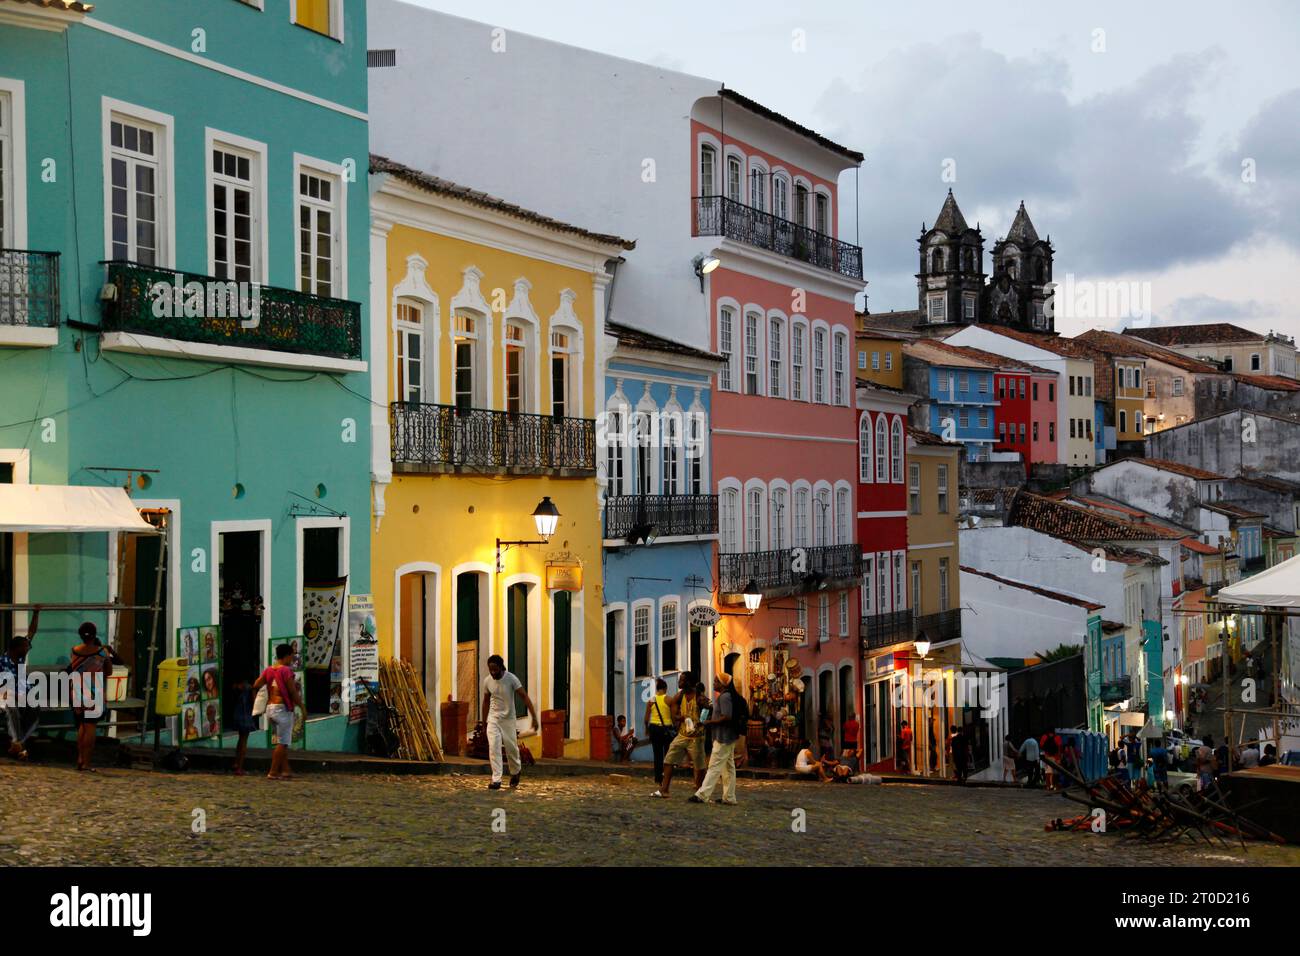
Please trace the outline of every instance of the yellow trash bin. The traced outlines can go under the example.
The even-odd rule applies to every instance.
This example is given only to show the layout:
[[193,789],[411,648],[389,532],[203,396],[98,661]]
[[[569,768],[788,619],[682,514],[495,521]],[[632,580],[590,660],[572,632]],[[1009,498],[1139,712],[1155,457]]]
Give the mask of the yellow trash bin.
[[157,694],[155,702],[155,714],[162,716],[175,716],[181,713],[187,683],[188,661],[184,656],[161,660],[158,669]]

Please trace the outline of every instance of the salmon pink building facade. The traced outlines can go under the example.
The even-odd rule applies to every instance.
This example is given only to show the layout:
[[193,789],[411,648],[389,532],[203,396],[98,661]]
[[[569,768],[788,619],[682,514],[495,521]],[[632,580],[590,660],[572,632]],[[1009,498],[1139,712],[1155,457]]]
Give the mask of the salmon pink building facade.
[[[837,176],[863,158],[727,89],[696,103],[691,124],[694,170],[693,233],[717,238],[699,268],[708,306],[710,349],[724,361],[714,381],[712,467],[719,499],[718,651],[760,716],[782,718],[790,733],[838,746],[852,738],[861,709],[858,589],[863,566],[856,538],[857,413],[854,369],[855,295],[862,290],[860,249],[836,239]],[[762,595],[757,611],[745,611],[746,595]]]

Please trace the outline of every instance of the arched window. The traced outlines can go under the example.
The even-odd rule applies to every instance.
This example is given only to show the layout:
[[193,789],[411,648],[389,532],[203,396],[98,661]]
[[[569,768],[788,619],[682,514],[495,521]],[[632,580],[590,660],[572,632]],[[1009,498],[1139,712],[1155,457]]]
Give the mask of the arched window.
[[723,362],[719,370],[718,388],[723,391],[731,391],[735,389],[733,374],[733,361],[735,326],[735,313],[731,308],[723,307],[719,313],[718,350]]
[[779,219],[789,221],[789,181],[783,176],[773,176],[773,213]]
[[848,342],[847,336],[839,331],[833,334],[832,386],[832,403],[836,405],[847,405],[846,382],[846,373]]
[[453,350],[454,405],[463,411],[478,407],[486,407],[481,371],[482,367],[481,353],[486,317],[464,310],[457,310],[454,319]]
[[626,495],[624,430],[627,413],[625,405],[612,403],[606,409],[606,495],[612,497]]
[[891,480],[895,483],[903,483],[903,429],[901,419],[896,416],[893,420],[891,428]]
[[792,538],[794,547],[809,547],[810,507],[810,493],[808,487],[796,488],[794,494],[793,529]]
[[783,351],[784,324],[780,318],[773,317],[769,321],[769,344],[768,353],[769,375],[769,384],[768,395],[777,399],[784,394],[783,381],[784,376],[783,361]]
[[506,411],[514,414],[529,411],[528,383],[532,373],[531,362],[528,355],[528,331],[523,324],[511,321],[506,323],[504,342],[504,365],[505,405]]
[[942,249],[937,247],[931,250],[931,266],[930,271],[933,273],[939,273],[944,271],[944,253]]
[[424,401],[425,389],[424,361],[425,341],[424,309],[421,303],[411,300],[399,300],[396,305],[394,328],[396,333],[396,368],[397,401],[419,403]]
[[739,551],[740,491],[736,488],[728,488],[721,491],[720,502],[720,549],[722,553],[735,553]]
[[807,187],[798,183],[795,187],[795,204],[794,211],[796,224],[800,226],[807,226],[808,218],[808,201],[809,193]]
[[883,483],[888,482],[887,459],[889,446],[886,419],[884,415],[877,416],[875,431],[876,482]]
[[791,325],[791,398],[801,401],[806,400],[805,369],[805,362],[807,327],[806,322],[795,320]]
[[745,533],[745,550],[752,552],[757,552],[765,550],[763,540],[763,491],[759,488],[750,488],[746,494]]
[[860,482],[869,483],[873,482],[872,445],[872,430],[871,417],[869,413],[864,412],[860,418],[859,433],[859,452]]
[[716,152],[713,146],[708,144],[702,144],[700,151],[700,196],[709,197],[716,194]]
[[836,491],[835,506],[835,526],[836,544],[841,545],[851,543],[850,495],[848,489],[842,487]]
[[776,550],[785,550],[789,545],[785,532],[788,504],[788,493],[785,488],[775,487],[770,490],[770,533],[771,549]]
[[826,342],[826,331],[819,328],[813,330],[813,402],[823,403],[826,401],[825,384]]

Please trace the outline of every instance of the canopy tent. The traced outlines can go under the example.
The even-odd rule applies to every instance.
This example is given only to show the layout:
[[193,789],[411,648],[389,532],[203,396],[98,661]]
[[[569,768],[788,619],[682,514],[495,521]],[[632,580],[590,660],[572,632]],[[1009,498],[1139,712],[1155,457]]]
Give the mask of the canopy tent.
[[1218,602],[1231,604],[1291,608],[1300,608],[1300,555],[1222,589],[1215,597]]
[[124,488],[27,484],[0,484],[0,532],[53,532],[57,533],[116,532],[157,533],[157,529],[141,517]]

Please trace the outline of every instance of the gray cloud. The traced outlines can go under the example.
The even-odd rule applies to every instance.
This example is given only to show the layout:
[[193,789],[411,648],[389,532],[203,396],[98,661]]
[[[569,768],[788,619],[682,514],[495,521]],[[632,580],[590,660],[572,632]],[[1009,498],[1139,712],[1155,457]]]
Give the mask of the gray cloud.
[[1278,316],[1281,312],[1276,304],[1254,300],[1228,300],[1208,295],[1195,295],[1178,298],[1167,305],[1156,324],[1194,324],[1212,322],[1235,322],[1243,320],[1260,320]]
[[[980,216],[987,251],[1007,227],[1022,198],[1040,234],[1050,234],[1057,249],[1057,276],[1069,270],[1080,277],[1161,271],[1175,265],[1217,258],[1239,241],[1272,225],[1217,157],[1207,165],[1192,160],[1203,126],[1191,103],[1207,83],[1212,83],[1225,58],[1217,50],[1178,56],[1153,67],[1130,84],[1077,101],[1069,100],[1070,74],[1063,60],[1056,56],[1009,57],[985,47],[978,36],[964,35],[895,51],[865,69],[854,87],[838,81],[820,98],[818,113],[836,120],[827,131],[868,154],[861,175],[862,242],[874,309],[915,308],[916,240],[922,221],[933,222],[950,184],[970,223]],[[1300,101],[1282,97],[1247,125],[1242,138],[1283,169],[1296,169],[1294,132]],[[956,183],[941,182],[941,163],[949,156],[957,161]],[[1300,203],[1299,188],[1285,199]]]

